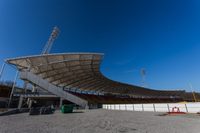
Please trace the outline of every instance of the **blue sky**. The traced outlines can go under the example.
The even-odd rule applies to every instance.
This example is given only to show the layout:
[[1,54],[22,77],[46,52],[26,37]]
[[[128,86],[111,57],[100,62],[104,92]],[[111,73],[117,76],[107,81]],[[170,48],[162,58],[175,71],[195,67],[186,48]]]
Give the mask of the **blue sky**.
[[[104,75],[112,79],[131,84],[142,85],[141,80],[140,71],[141,67],[146,69],[146,83],[148,87],[155,89],[183,89],[190,91],[188,83],[190,82],[196,91],[200,91],[200,26],[200,2],[196,0],[185,1],[185,0],[130,0],[80,0],[31,0],[33,1],[21,0],[16,1],[8,0],[0,0],[0,64],[2,64],[4,59],[12,57],[30,55],[40,54],[46,42],[53,27],[57,25],[61,31],[59,36],[55,42],[51,52],[53,53],[72,52],[96,52],[105,53],[104,61],[102,62],[101,69]],[[3,74],[3,80],[9,80],[14,78],[14,70],[8,65]]]

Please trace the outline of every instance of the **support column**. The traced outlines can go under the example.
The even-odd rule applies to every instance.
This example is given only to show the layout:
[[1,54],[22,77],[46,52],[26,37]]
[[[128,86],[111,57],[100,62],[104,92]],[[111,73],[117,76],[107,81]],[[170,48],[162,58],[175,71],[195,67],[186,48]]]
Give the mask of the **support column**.
[[[23,98],[25,97],[21,96],[20,97],[18,107],[19,110],[22,106],[23,100]],[[28,81],[24,81],[23,89],[25,90],[25,94],[26,94],[26,90],[28,83]]]
[[89,108],[89,104],[88,103],[85,107],[86,110],[89,110],[90,106]]
[[[33,100],[30,98],[29,99],[28,108],[31,108]],[[33,84],[32,92],[35,92],[36,90],[36,86],[34,85]]]
[[25,95],[27,92],[27,87],[29,82],[26,80],[25,79],[23,87]]
[[[28,84],[29,82],[30,81],[24,80],[24,86],[23,84],[24,93],[25,97],[26,96]],[[27,106],[28,104],[30,99],[28,98],[26,102]],[[24,97],[23,98],[24,100]],[[23,101],[23,100],[22,99],[22,101]]]
[[11,101],[12,101],[12,97],[14,90],[16,82],[18,75],[19,71],[17,71],[15,76],[12,88],[9,100],[8,107],[9,109],[10,105]]
[[21,109],[23,101],[23,96],[21,95],[19,100],[18,109]]
[[60,98],[60,101],[59,108],[61,108],[63,103],[63,98]]

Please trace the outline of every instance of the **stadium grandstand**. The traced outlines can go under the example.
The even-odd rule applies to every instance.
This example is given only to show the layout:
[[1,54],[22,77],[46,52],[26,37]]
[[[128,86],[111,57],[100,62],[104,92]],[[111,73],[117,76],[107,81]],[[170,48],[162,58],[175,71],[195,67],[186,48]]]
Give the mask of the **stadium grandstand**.
[[[53,104],[60,107],[64,103],[73,103],[83,108],[94,108],[101,107],[102,104],[114,104],[137,103],[157,103],[189,101],[193,101],[192,94],[181,90],[173,91],[169,91],[155,90],[132,85],[127,84],[111,80],[104,76],[100,71],[100,66],[104,55],[101,53],[64,53],[60,54],[47,54],[14,58],[5,60],[7,64],[13,65],[19,73],[20,77],[24,82],[24,87],[20,89],[15,87],[6,87],[11,90],[4,97],[11,95],[10,100],[11,105],[16,104],[16,98],[19,101],[18,108],[21,108],[22,106],[31,107],[33,103],[33,101],[40,105]],[[5,86],[1,86],[1,90],[4,90]],[[27,89],[28,85],[33,87]]]
[[[0,96],[2,101],[7,102],[8,107],[12,107],[16,106],[16,101],[18,101],[18,108],[25,107],[23,106],[31,108],[33,104],[41,105],[52,104],[60,107],[64,103],[73,103],[83,108],[94,108],[101,107],[102,104],[113,104],[136,103],[156,103],[188,101],[193,101],[192,93],[186,93],[184,90],[170,91],[155,90],[151,89],[127,84],[112,80],[103,75],[100,70],[100,67],[104,54],[100,53],[65,53],[49,54],[54,41],[57,37],[60,31],[58,27],[54,27],[52,32],[41,54],[40,55],[36,55],[6,59],[5,61],[6,63],[15,67],[17,71],[16,75],[15,80],[12,84],[6,85],[1,83],[0,89],[1,93]],[[16,81],[19,73],[20,77],[24,82],[23,88],[16,87]],[[4,63],[0,73],[0,79],[4,68]]]

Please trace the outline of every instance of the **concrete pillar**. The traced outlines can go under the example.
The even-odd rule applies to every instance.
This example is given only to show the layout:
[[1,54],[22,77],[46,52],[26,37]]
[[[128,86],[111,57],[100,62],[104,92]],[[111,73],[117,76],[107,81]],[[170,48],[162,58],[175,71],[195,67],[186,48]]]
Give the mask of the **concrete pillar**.
[[86,110],[89,110],[89,106],[88,103],[85,107]]
[[18,109],[21,109],[23,101],[23,96],[20,96],[18,107]]
[[[28,108],[31,108],[33,100],[30,98],[28,98]],[[32,92],[35,92],[36,90],[36,86],[34,85],[33,84]]]
[[16,83],[16,82],[18,75],[19,71],[17,71],[15,76],[12,88],[11,93],[9,98],[8,109],[10,106],[10,104],[12,100],[12,97]]
[[[22,105],[23,101],[23,98],[25,97],[21,96],[20,97],[19,104],[18,105],[18,109],[20,109]],[[25,90],[25,94],[26,94],[27,84],[28,86],[28,81],[24,81],[23,89]]]
[[23,88],[26,95],[27,92],[27,88],[29,81],[25,80],[24,83]]
[[60,98],[60,101],[59,108],[61,108],[63,103],[63,98]]
[[28,107],[29,108],[31,108],[32,104],[32,99],[31,98],[27,99],[29,100]]

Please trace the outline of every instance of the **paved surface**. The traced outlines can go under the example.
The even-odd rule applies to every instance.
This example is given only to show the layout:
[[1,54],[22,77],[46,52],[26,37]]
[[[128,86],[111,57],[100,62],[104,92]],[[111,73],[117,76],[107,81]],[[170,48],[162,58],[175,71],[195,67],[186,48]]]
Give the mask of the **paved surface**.
[[200,133],[200,116],[195,115],[175,116],[159,116],[159,113],[143,112],[114,111],[108,110],[98,109],[100,110],[90,110],[83,112],[68,114],[63,114],[57,111],[55,114],[51,115],[29,116],[27,113],[8,116],[0,116],[0,133]]

